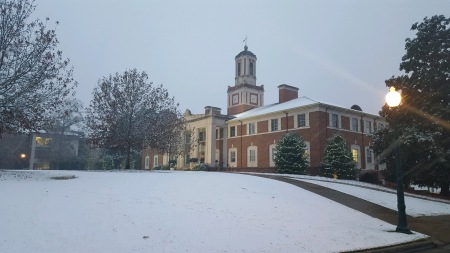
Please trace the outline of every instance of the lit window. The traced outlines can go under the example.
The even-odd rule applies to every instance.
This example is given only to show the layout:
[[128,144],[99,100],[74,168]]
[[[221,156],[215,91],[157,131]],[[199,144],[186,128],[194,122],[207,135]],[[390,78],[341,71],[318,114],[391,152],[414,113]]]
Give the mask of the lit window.
[[358,120],[357,118],[352,118],[352,131],[359,131]]
[[357,162],[358,162],[358,149],[352,149],[352,156],[354,161]]
[[49,146],[50,143],[52,139],[50,138],[48,138],[40,137],[39,136],[35,138],[36,144],[38,146]]
[[278,129],[278,119],[271,119],[271,131],[277,131]]
[[306,123],[305,114],[298,114],[297,117],[297,123],[299,128],[301,127],[305,127],[306,125]]
[[339,124],[338,115],[336,114],[332,114],[332,122],[331,127],[335,128],[339,128]]
[[249,123],[248,126],[248,131],[249,135],[255,134],[256,132],[256,124],[254,123]]

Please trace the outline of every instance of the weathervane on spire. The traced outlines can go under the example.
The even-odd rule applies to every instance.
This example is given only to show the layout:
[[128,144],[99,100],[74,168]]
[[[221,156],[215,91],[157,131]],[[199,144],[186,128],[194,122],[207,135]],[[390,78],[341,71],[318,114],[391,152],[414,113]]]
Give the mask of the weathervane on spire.
[[245,40],[244,38],[243,42],[245,42],[245,46],[244,48],[246,51],[248,47],[247,46],[247,42],[248,38],[246,34]]

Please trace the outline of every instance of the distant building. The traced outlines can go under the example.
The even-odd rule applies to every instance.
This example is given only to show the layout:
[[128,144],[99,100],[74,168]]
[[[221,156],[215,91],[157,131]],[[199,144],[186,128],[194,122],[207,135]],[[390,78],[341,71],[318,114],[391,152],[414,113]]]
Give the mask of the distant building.
[[[309,174],[316,174],[323,159],[327,139],[339,131],[344,136],[355,160],[359,169],[378,169],[378,163],[371,149],[372,135],[377,129],[387,124],[382,117],[365,112],[357,105],[347,108],[317,101],[304,96],[299,96],[299,88],[282,83],[278,88],[278,103],[264,105],[264,85],[256,86],[256,55],[249,51],[247,46],[235,57],[235,86],[228,86],[227,95],[227,115],[221,114],[221,108],[206,106],[204,114],[193,114],[188,110],[184,115],[188,128],[194,129],[194,136],[188,139],[193,141],[192,150],[186,155],[177,157],[177,168],[184,168],[189,167],[189,158],[197,158],[201,162],[213,167],[226,168],[237,171],[274,171],[274,148],[281,138],[286,132],[297,132],[305,139],[307,146],[307,152],[310,163]],[[151,150],[143,150],[143,169],[150,169],[158,165],[167,164],[171,159],[167,156],[156,153]]]
[[57,168],[58,165],[68,160],[78,156],[79,144],[80,139],[78,135],[71,133],[66,134],[46,133],[32,133],[29,135],[14,135],[4,134],[0,140],[0,169],[35,169],[39,170],[46,169],[64,169],[62,168]]

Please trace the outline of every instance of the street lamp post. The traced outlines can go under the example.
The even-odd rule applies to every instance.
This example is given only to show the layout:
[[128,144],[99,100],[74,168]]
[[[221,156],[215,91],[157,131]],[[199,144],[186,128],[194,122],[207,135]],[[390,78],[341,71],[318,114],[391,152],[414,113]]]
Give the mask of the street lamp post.
[[[398,224],[395,232],[399,232],[407,234],[412,234],[411,230],[408,228],[406,214],[406,210],[405,212],[406,207],[404,198],[403,177],[402,165],[401,163],[400,142],[395,147],[395,165],[396,173],[397,195],[398,219]],[[389,92],[386,96],[386,101],[389,107],[396,107],[400,105],[401,99],[401,95],[396,91],[394,87],[391,87]],[[396,139],[399,139],[398,129],[396,125],[393,126],[394,130]]]

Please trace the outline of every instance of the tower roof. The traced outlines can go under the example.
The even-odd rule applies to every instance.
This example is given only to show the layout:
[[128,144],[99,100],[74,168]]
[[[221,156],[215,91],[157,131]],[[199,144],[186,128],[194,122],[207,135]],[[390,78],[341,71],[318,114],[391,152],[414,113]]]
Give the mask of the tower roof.
[[242,51],[234,58],[237,59],[239,57],[246,55],[248,55],[256,58],[256,55],[250,51],[248,51],[248,48],[246,44],[244,47],[244,51]]

